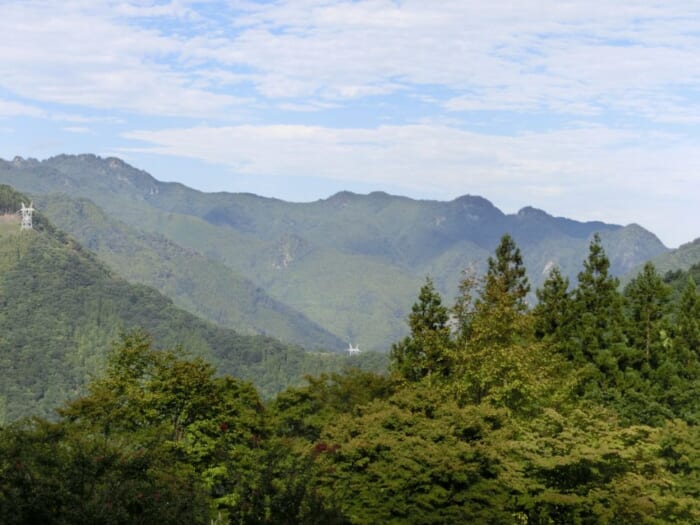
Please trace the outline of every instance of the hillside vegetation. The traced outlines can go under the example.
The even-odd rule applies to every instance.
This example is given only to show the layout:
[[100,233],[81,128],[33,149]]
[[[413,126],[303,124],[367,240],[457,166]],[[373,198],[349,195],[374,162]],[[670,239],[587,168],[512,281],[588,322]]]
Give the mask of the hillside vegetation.
[[85,396],[61,407],[59,421],[23,421],[0,431],[0,516],[4,523],[128,523],[157,521],[164,524],[368,524],[372,523],[607,524],[699,524],[700,520],[700,300],[693,276],[699,268],[662,277],[650,263],[621,292],[600,238],[594,237],[573,284],[555,267],[536,291],[537,305],[530,307],[526,299],[531,289],[519,247],[505,234],[481,274],[465,273],[455,303],[448,307],[430,279],[425,279],[408,317],[409,334],[392,345],[390,375],[357,371],[311,378],[306,386],[287,389],[265,406],[250,386],[231,377],[216,377],[211,366],[173,351],[157,351],[143,333],[127,334],[108,356],[105,373],[91,382]]
[[[613,274],[620,275],[667,250],[653,234],[634,224],[625,227],[597,222],[585,223],[551,216],[542,211],[527,207],[512,215],[504,214],[484,198],[467,195],[449,202],[420,201],[378,192],[363,196],[345,192],[311,203],[291,203],[248,194],[202,193],[179,184],[161,182],[115,158],[102,159],[93,155],[62,155],[41,162],[16,158],[13,162],[0,161],[0,180],[36,196],[59,192],[91,200],[113,218],[147,233],[163,235],[167,240],[225,266],[236,274],[249,280],[274,299],[290,307],[341,340],[356,343],[365,348],[387,350],[391,342],[407,334],[403,318],[411,303],[414,291],[429,274],[445,297],[455,297],[462,270],[472,267],[479,273],[486,270],[486,259],[503,232],[509,232],[521,247],[534,285],[541,285],[553,264],[560,267],[563,274],[573,280],[593,234],[598,232],[608,253]],[[182,294],[169,290],[176,301],[215,320],[216,305],[186,305]],[[115,271],[128,273],[121,265]],[[242,311],[254,311],[248,305]]]
[[222,263],[207,258],[194,250],[182,248],[162,235],[141,231],[109,216],[88,199],[75,199],[63,194],[54,194],[39,200],[37,204],[48,217],[60,228],[71,233],[75,238],[128,281],[147,285],[170,297],[177,306],[221,326],[231,328],[243,333],[272,335],[283,340],[311,349],[339,350],[346,346],[345,342],[327,332],[300,313],[272,298],[249,280],[238,275]]
[[[0,230],[0,368],[4,371],[0,380],[0,421],[11,421],[25,415],[49,415],[56,406],[81,394],[85,383],[104,369],[106,353],[121,333],[138,328],[146,329],[157,345],[173,348],[181,347],[217,366],[220,372],[253,381],[264,396],[270,396],[289,385],[300,383],[306,374],[337,370],[349,365],[368,366],[380,370],[385,367],[385,358],[368,353],[352,357],[316,352],[309,352],[269,337],[244,335],[202,320],[176,307],[170,300],[148,286],[131,284],[113,273],[77,242],[56,228],[42,214],[35,214],[35,230],[19,232],[19,223],[6,223]],[[18,209],[18,203],[27,198],[6,186],[0,186],[0,213]]]
[[682,270],[687,270],[692,266],[700,263],[700,237],[691,242],[682,245],[676,249],[653,258],[652,261],[662,274],[669,271]]

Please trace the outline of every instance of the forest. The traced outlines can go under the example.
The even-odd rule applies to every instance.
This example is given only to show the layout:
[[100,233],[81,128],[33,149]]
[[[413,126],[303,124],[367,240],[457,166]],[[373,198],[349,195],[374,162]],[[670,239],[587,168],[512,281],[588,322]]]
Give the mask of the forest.
[[265,401],[249,382],[215,372],[214,366],[180,348],[156,348],[148,334],[138,330],[124,334],[109,354],[105,371],[87,386],[86,394],[57,408],[57,419],[24,418],[0,429],[0,522],[9,524],[180,524],[484,523],[495,524],[700,523],[700,299],[695,284],[700,268],[660,275],[650,263],[621,290],[598,236],[594,236],[575,285],[555,267],[537,293],[534,307],[527,303],[530,286],[519,248],[508,234],[503,236],[482,276],[465,270],[454,304],[447,304],[427,277],[407,318],[411,334],[391,346],[390,368],[385,374],[356,370],[307,378],[305,386],[290,388]]
[[[203,358],[217,368],[217,373],[251,381],[264,399],[268,399],[289,386],[303,384],[305,375],[338,372],[349,366],[378,371],[387,369],[387,353],[362,352],[359,356],[315,350],[313,346],[304,348],[273,337],[246,333],[216,325],[177,307],[172,300],[151,287],[129,282],[100,260],[99,256],[56,227],[42,212],[34,213],[34,230],[20,232],[16,210],[21,202],[29,202],[28,198],[7,186],[0,185],[0,371],[0,425],[25,416],[53,417],[56,407],[84,393],[87,382],[103,373],[110,344],[122,333],[139,328],[147,331],[158,348],[186,348],[189,355]],[[238,301],[240,287],[225,290]],[[316,331],[322,344],[326,339],[322,331]],[[172,268],[165,267],[155,271],[174,272]],[[219,284],[225,288],[231,281],[222,280]],[[134,266],[140,262],[134,257]]]

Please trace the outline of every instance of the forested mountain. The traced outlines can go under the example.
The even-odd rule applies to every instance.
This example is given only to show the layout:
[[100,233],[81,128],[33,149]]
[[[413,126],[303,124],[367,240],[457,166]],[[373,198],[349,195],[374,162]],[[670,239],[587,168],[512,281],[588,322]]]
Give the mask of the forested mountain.
[[700,237],[691,242],[682,245],[676,249],[655,257],[652,261],[662,274],[669,271],[682,270],[687,270],[692,266],[700,263]]
[[313,203],[291,203],[247,194],[203,193],[175,183],[163,183],[115,158],[102,159],[93,155],[61,156],[41,161],[19,159],[0,162],[0,179],[35,196],[59,192],[92,200],[112,217],[146,232],[157,233],[182,246],[225,265],[344,341],[359,343],[362,347],[386,350],[392,341],[406,334],[404,319],[415,290],[426,275],[431,275],[441,293],[454,298],[463,269],[473,267],[477,273],[485,270],[485,260],[503,232],[509,232],[521,247],[534,285],[541,284],[550,268],[556,264],[566,276],[573,278],[594,232],[599,232],[615,273],[620,275],[667,250],[654,235],[636,225],[624,227],[595,222],[583,223],[552,216],[529,207],[507,216],[482,197],[464,196],[449,202],[421,201],[379,193],[360,195],[344,192]]
[[65,194],[54,194],[40,199],[36,204],[62,230],[69,231],[77,240],[129,281],[153,287],[174,301],[176,305],[198,316],[242,333],[272,335],[284,341],[297,344],[307,349],[337,350],[346,347],[347,343],[332,335],[300,313],[272,298],[249,280],[238,275],[223,263],[207,258],[193,250],[183,248],[161,235],[138,230],[106,214],[90,200],[72,198]]
[[[172,301],[149,287],[131,284],[114,274],[89,251],[55,227],[40,214],[36,215],[34,231],[20,231],[16,211],[21,201],[28,202],[27,198],[6,186],[0,186],[0,335],[0,420],[13,420],[22,415],[47,415],[58,405],[80,394],[86,381],[103,370],[107,350],[123,331],[141,327],[152,335],[156,346],[182,347],[214,364],[221,372],[254,381],[264,395],[269,396],[288,385],[300,382],[305,374],[340,369],[348,364],[372,361],[370,353],[355,357],[309,352],[268,337],[243,335],[202,320],[174,306]],[[372,366],[382,370],[385,361],[377,356]]]
[[61,407],[59,421],[26,420],[0,430],[0,522],[11,524],[50,523],[275,524],[465,523],[570,525],[568,524],[700,524],[700,299],[694,279],[700,267],[662,277],[650,263],[621,291],[599,237],[594,236],[572,282],[555,267],[536,291],[537,304],[531,308],[526,300],[531,289],[521,251],[511,236],[504,235],[482,274],[463,277],[455,303],[444,301],[431,280],[426,278],[408,315],[409,334],[392,345],[390,374],[380,375],[358,371],[309,379],[308,385],[289,389],[265,405],[251,387],[231,377],[216,377],[210,365],[167,351],[154,351],[144,334],[129,334],[109,354],[104,374],[92,381],[85,396]]

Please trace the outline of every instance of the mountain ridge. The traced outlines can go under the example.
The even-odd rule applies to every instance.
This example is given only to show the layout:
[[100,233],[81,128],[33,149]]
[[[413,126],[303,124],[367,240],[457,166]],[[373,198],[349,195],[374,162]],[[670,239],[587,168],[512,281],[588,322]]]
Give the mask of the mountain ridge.
[[0,184],[0,210],[10,213],[0,223],[0,370],[0,425],[26,415],[48,416],[56,406],[79,395],[88,379],[102,372],[107,351],[122,333],[141,328],[150,334],[158,348],[183,348],[215,365],[221,373],[252,381],[267,398],[290,385],[302,383],[304,375],[340,370],[347,365],[362,366],[366,363],[378,370],[386,364],[386,356],[375,356],[367,353],[357,356],[305,351],[301,348],[267,336],[242,334],[201,319],[175,306],[172,300],[147,285],[129,283],[104,264],[97,255],[57,228],[40,211],[35,214],[33,230],[20,231],[19,222],[13,211],[26,197]]
[[309,203],[295,203],[249,194],[221,192],[207,193],[176,183],[160,181],[118,159],[84,155],[61,155],[42,161],[0,162],[0,180],[37,195],[60,192],[90,199],[110,215],[142,231],[160,234],[181,246],[223,264],[256,284],[272,297],[292,307],[340,339],[357,343],[366,348],[387,350],[389,345],[406,333],[405,317],[425,276],[430,274],[444,295],[454,298],[461,271],[472,266],[479,274],[484,271],[488,257],[504,233],[510,233],[521,248],[534,289],[543,282],[547,268],[557,265],[573,281],[579,272],[593,234],[599,233],[611,261],[612,271],[619,275],[668,250],[653,233],[633,225],[625,226],[606,224],[599,221],[579,222],[527,207],[514,214],[505,214],[484,197],[466,194],[450,201],[420,200],[378,192],[362,195],[345,191]]
[[160,234],[142,232],[108,215],[90,200],[85,198],[74,199],[62,194],[50,194],[40,198],[37,204],[62,229],[69,231],[86,247],[96,252],[106,263],[129,281],[152,286],[173,299],[176,305],[224,327],[235,329],[241,333],[269,335],[273,334],[286,341],[312,349],[341,350],[345,344],[295,310],[271,297],[249,280],[238,275],[225,265],[208,259],[196,251],[182,247]]

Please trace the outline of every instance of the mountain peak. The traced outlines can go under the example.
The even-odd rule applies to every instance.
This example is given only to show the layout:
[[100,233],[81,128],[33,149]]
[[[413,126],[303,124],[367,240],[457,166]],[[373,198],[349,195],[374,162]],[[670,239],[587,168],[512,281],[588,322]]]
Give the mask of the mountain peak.
[[346,190],[342,190],[332,195],[325,200],[329,201],[350,199],[359,197],[362,195]]
[[35,167],[40,164],[38,160],[34,158],[28,157],[26,159],[20,156],[15,156],[11,162],[16,167]]
[[452,202],[463,207],[468,207],[488,209],[497,209],[492,202],[487,199],[483,197],[467,194],[456,198]]
[[520,218],[551,218],[552,216],[543,210],[531,206],[527,206],[522,208],[517,212],[516,216]]

